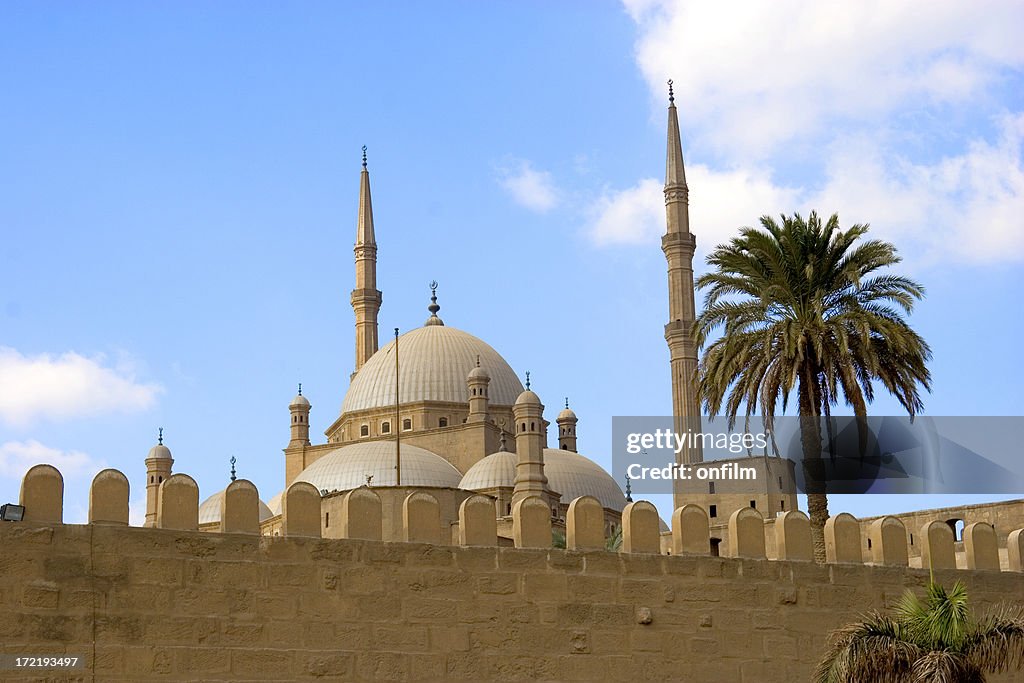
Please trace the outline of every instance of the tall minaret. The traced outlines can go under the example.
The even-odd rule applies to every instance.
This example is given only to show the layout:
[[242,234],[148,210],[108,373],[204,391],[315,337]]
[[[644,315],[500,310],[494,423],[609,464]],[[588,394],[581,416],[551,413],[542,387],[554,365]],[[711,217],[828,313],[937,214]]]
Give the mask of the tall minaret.
[[[673,414],[676,418],[676,431],[700,431],[700,407],[696,392],[695,375],[697,364],[697,352],[692,331],[695,318],[695,302],[693,269],[692,265],[696,241],[689,228],[688,195],[680,138],[677,113],[670,79],[669,90],[666,178],[664,192],[665,197],[667,230],[662,240],[662,248],[668,263],[669,307],[670,319],[665,328],[665,336],[670,352],[673,399]],[[695,446],[683,449],[676,457],[680,463],[702,462],[702,450],[698,440]],[[681,504],[677,490],[677,506]]]
[[377,248],[374,231],[369,176],[367,168],[366,146],[363,150],[357,232],[357,239],[354,247],[356,283],[351,295],[351,302],[355,315],[355,372],[357,372],[378,349],[378,314],[382,301],[382,293],[377,289],[376,278],[376,268]]

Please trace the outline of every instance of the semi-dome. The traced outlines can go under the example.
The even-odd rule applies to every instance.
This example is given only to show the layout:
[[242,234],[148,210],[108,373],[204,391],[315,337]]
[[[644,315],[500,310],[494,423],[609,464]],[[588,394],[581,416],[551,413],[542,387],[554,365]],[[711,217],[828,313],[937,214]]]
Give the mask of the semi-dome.
[[[339,491],[351,490],[367,484],[367,476],[372,476],[370,486],[396,486],[396,464],[395,441],[376,441],[347,445],[330,452],[315,461],[299,474],[295,481],[305,481],[314,485],[318,490]],[[440,487],[456,488],[461,478],[460,472],[445,459],[429,450],[403,443],[401,447],[401,486]]]
[[[489,344],[468,333],[446,325],[429,325],[406,332],[398,338],[400,400],[404,402],[430,401],[460,403],[468,402],[467,376],[477,365],[477,359],[490,376],[489,397],[491,405],[513,405],[523,386],[510,366]],[[342,413],[393,406],[395,402],[395,380],[394,339],[372,356],[355,375],[345,396],[341,409]]]
[[[221,502],[226,491],[222,489],[202,502],[199,507],[199,525],[221,521]],[[262,522],[274,515],[268,505],[259,499],[259,521]]]
[[[544,449],[545,474],[548,480],[549,488],[561,494],[561,502],[567,504],[576,498],[586,495],[595,496],[604,507],[621,512],[626,503],[624,495],[615,481],[600,465],[577,453],[558,449]],[[514,487],[517,458],[515,453],[501,451],[486,457],[475,464],[468,470],[459,485],[461,489],[479,491],[503,487]]]

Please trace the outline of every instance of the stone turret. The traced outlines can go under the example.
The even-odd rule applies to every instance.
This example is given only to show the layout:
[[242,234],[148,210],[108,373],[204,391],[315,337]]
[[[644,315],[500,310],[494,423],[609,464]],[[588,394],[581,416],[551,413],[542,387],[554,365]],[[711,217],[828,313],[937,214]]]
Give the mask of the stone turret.
[[513,407],[513,414],[515,426],[517,461],[515,482],[512,501],[513,505],[521,499],[530,496],[539,496],[548,499],[548,481],[544,471],[544,458],[543,451],[545,447],[543,411],[544,407],[537,394],[529,389],[530,383],[527,374],[526,390],[519,395]]
[[157,506],[159,489],[164,480],[171,476],[174,461],[170,449],[163,444],[163,427],[158,430],[158,443],[150,449],[145,460],[147,472],[147,500],[146,517],[144,527],[155,527],[157,519]]
[[574,411],[569,408],[568,397],[565,400],[565,407],[558,415],[556,419],[556,423],[558,427],[559,441],[559,449],[577,452],[577,425],[578,419]]
[[302,386],[300,382],[298,386],[298,393],[292,400],[289,406],[291,420],[290,427],[290,441],[288,447],[305,446],[310,445],[309,434],[309,414],[311,409],[311,405],[307,398],[302,395]]
[[466,422],[484,422],[488,421],[489,405],[488,388],[490,381],[490,376],[480,365],[479,355],[475,366],[467,376],[467,387],[469,395],[469,414]]

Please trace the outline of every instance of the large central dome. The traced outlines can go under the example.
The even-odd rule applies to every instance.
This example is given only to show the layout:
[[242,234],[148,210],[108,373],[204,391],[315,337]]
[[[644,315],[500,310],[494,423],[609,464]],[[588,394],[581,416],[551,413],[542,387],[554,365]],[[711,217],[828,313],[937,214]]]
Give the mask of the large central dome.
[[[427,401],[466,403],[469,398],[466,383],[467,374],[479,363],[490,376],[489,399],[491,404],[511,406],[524,388],[510,366],[491,346],[469,333],[442,324],[432,324],[406,332],[398,338],[400,401],[404,403]],[[369,359],[352,380],[341,407],[341,413],[392,406],[395,402],[395,341],[393,340]]]

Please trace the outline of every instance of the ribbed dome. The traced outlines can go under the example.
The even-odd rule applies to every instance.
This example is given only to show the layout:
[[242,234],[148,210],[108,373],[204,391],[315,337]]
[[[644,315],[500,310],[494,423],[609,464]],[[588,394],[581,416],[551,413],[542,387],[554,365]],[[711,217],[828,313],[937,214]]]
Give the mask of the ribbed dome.
[[283,490],[266,502],[268,507],[274,515],[278,515],[282,513],[282,501],[285,491]]
[[[467,377],[480,357],[480,365],[490,374],[489,396],[491,405],[512,405],[524,388],[510,366],[491,346],[474,336],[450,326],[432,325],[411,330],[398,338],[400,398],[402,402],[431,401],[468,403]],[[394,406],[395,384],[394,339],[371,357],[354,377],[340,409],[342,413],[360,410]]]
[[[624,495],[614,480],[600,465],[577,453],[556,449],[544,449],[545,473],[550,488],[560,494],[562,503],[567,504],[576,498],[586,495],[595,496],[604,507],[621,512],[626,503]],[[517,455],[510,452],[497,452],[479,461],[469,469],[459,484],[459,488],[477,491],[502,487],[514,487]]]
[[[199,507],[199,525],[221,521],[221,502],[224,496],[225,490],[221,490],[211,496],[201,503]],[[259,521],[262,522],[275,515],[265,502],[259,500]]]
[[478,491],[502,487],[510,487],[514,485],[517,457],[515,453],[504,451],[500,451],[483,458],[472,466],[466,473],[457,487],[466,490]]
[[[368,475],[372,475],[371,486],[396,486],[395,458],[395,443],[391,441],[376,441],[346,445],[321,457],[301,472],[295,481],[305,481],[314,485],[318,490],[344,491],[364,486]],[[428,450],[403,443],[401,448],[402,486],[457,487],[461,476],[458,470],[442,457]]]

